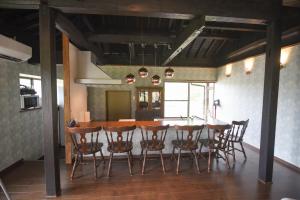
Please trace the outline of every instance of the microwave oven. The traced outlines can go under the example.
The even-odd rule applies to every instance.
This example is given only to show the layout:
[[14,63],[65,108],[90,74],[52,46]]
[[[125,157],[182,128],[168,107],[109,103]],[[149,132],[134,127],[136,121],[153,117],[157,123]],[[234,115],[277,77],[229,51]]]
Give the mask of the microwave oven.
[[39,107],[39,96],[37,95],[20,95],[21,105],[21,109],[26,109]]

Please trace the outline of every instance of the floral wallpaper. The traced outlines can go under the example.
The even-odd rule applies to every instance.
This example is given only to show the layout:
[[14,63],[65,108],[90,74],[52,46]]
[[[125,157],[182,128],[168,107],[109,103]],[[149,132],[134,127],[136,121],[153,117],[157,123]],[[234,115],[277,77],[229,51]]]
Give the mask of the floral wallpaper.
[[[248,75],[244,73],[244,61],[233,63],[232,68],[232,72],[230,77],[225,77],[225,66],[218,68],[218,76],[216,86],[216,91],[215,98],[220,100],[220,106],[217,110],[217,117],[221,119],[229,122],[233,120],[244,120],[249,118],[250,120],[248,128],[244,138],[246,142],[259,148],[260,144],[261,124],[263,97],[264,74],[265,64],[265,55],[261,55],[254,58],[254,63],[252,73]],[[300,143],[299,131],[300,127],[300,92],[299,88],[300,80],[300,45],[291,47],[289,57],[285,68],[280,71],[280,79],[278,103],[275,149],[275,156],[276,156],[299,167],[300,167],[299,147]]]
[[[1,159],[0,164],[0,171],[21,159],[30,160],[35,160],[39,158],[43,155],[43,139],[41,122],[42,124],[42,109],[34,110],[32,111],[20,112],[19,80],[19,73],[22,73],[36,75],[40,75],[40,65],[33,65],[26,63],[19,63],[11,62],[6,60],[0,59],[0,103],[1,107],[0,112],[0,125],[1,129],[0,134],[0,155]],[[58,67],[58,77],[62,77],[62,67]]]

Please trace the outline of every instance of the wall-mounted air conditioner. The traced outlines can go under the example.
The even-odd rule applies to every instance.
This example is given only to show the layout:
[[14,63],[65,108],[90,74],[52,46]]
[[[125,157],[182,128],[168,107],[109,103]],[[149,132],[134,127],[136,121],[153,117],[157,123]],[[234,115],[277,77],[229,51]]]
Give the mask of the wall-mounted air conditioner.
[[22,62],[26,61],[32,57],[32,48],[26,45],[16,41],[1,34],[0,35],[0,58],[2,58],[17,62]]

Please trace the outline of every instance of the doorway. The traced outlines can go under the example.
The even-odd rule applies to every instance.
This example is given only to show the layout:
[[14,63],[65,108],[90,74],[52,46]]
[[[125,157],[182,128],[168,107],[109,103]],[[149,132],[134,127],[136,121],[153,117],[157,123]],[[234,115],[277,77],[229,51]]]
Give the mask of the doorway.
[[130,119],[131,117],[131,91],[106,91],[106,119],[109,121],[117,121],[120,119]]

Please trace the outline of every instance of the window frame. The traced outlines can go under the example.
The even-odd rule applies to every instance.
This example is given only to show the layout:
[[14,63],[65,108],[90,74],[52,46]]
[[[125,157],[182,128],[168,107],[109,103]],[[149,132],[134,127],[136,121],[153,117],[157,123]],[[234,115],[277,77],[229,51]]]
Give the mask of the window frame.
[[[186,100],[166,100],[166,97],[164,96],[164,105],[166,105],[166,101],[167,102],[187,102],[187,116],[181,116],[169,117],[169,116],[166,118],[180,118],[182,117],[187,118],[192,116],[190,116],[190,112],[191,92],[191,85],[194,84],[205,84],[203,85],[198,85],[204,87],[204,93],[203,104],[204,108],[203,113],[203,117],[206,119],[208,117],[209,111],[209,102],[212,101],[213,103],[213,99],[211,101],[209,98],[209,90],[213,90],[213,97],[214,99],[214,95],[215,91],[214,90],[215,86],[213,84],[213,89],[210,85],[211,83],[215,84],[216,83],[212,81],[210,82],[192,81],[167,81],[165,82],[164,83],[164,95],[167,93],[165,91],[166,89],[165,84],[168,83],[187,83],[188,85],[188,99]],[[164,108],[164,113],[166,113],[166,106]],[[199,117],[198,115],[197,117]]]

